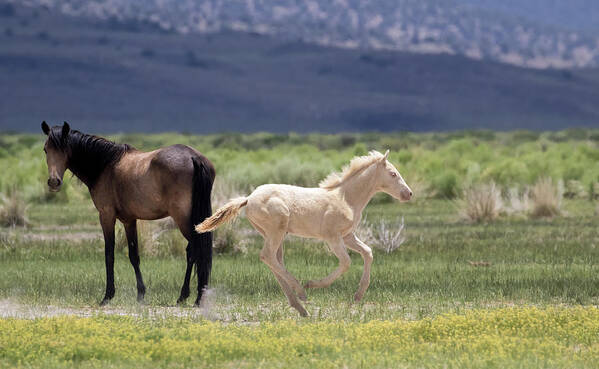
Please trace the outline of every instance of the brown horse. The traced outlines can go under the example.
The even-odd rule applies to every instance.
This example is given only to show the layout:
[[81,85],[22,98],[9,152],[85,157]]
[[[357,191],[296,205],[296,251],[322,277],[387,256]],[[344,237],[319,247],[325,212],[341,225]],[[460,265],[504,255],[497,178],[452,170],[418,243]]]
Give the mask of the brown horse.
[[137,283],[137,299],[142,303],[145,293],[145,287],[140,269],[136,223],[137,219],[152,220],[171,216],[188,242],[186,272],[178,303],[183,302],[190,294],[190,280],[192,269],[195,264],[198,277],[198,293],[196,304],[200,302],[203,290],[208,282],[212,261],[212,234],[198,235],[192,227],[211,215],[210,195],[216,171],[211,162],[199,152],[187,146],[175,145],[148,152],[139,151],[126,144],[117,144],[106,139],[72,130],[66,122],[61,126],[50,127],[43,121],[42,130],[48,137],[44,147],[49,173],[48,184],[50,191],[59,191],[64,173],[67,168],[88,187],[94,204],[98,211],[105,241],[106,289],[105,295],[100,304],[104,305],[114,297],[114,253],[115,235],[114,231],[116,219],[120,220],[124,226],[128,244],[129,258],[135,272]]

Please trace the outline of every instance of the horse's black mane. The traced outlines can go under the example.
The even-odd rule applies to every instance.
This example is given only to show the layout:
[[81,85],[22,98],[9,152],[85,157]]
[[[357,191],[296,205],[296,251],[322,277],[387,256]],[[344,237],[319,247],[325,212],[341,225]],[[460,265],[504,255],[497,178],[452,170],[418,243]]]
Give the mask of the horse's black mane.
[[50,130],[49,135],[49,139],[55,147],[65,152],[68,156],[67,168],[91,189],[94,186],[99,177],[107,167],[115,163],[127,152],[135,148],[127,144],[119,144],[94,135],[85,134],[76,130],[68,130],[67,137],[63,137],[61,127],[57,127]]

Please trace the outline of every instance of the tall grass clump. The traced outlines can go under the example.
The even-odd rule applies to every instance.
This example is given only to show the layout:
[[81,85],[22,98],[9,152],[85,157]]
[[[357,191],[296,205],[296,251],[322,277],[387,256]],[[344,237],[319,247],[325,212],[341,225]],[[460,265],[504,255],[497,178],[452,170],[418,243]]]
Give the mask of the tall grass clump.
[[27,217],[27,210],[28,206],[18,191],[13,189],[8,195],[4,194],[0,195],[0,225],[4,227],[8,227],[25,226],[29,224],[29,221]]
[[487,184],[476,185],[464,190],[462,199],[457,200],[458,207],[460,210],[460,215],[465,219],[472,222],[482,222],[491,221],[495,219],[500,215],[504,208],[501,192],[494,182]]
[[563,184],[554,182],[551,178],[542,178],[532,187],[531,196],[532,203],[530,215],[533,217],[551,217],[559,215],[561,212],[561,205],[563,197]]

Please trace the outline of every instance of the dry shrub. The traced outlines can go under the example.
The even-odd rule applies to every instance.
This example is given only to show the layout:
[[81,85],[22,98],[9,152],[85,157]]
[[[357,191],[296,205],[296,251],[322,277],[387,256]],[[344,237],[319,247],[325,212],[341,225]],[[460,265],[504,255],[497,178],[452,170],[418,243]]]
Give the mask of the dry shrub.
[[17,190],[12,190],[8,195],[0,194],[0,225],[6,227],[26,226],[30,223],[26,215],[28,207],[23,198]]
[[491,221],[497,218],[503,210],[503,202],[499,188],[493,183],[488,184],[476,185],[464,190],[462,199],[456,200],[462,217],[472,222],[476,222]]
[[[137,221],[138,241],[139,251],[141,255],[153,256],[157,257],[182,256],[186,254],[187,241],[180,232],[172,218],[168,217],[163,219],[152,221],[147,221],[141,220]],[[214,241],[213,247],[216,254],[228,254],[247,253],[246,243],[240,229],[233,223],[222,226],[213,233]],[[124,252],[128,247],[126,236],[124,228],[119,226],[116,230],[116,249]]]
[[[154,221],[144,221],[142,220],[137,222],[138,240],[139,254],[151,256],[181,256],[186,254],[187,241],[179,231],[172,218],[168,217],[163,219]],[[125,232],[123,227],[117,227],[116,241],[117,249],[122,250],[127,249],[127,241]]]
[[405,241],[406,237],[403,231],[405,227],[404,218],[402,218],[393,223],[387,223],[383,221],[379,221],[378,224],[371,224],[365,219],[357,230],[356,233],[357,237],[365,243],[388,253],[392,252],[399,248]]
[[214,241],[213,248],[215,253],[220,254],[247,254],[247,249],[245,239],[240,233],[239,227],[237,227],[235,222],[226,224],[219,228],[214,233]]
[[534,217],[552,217],[561,214],[561,204],[563,196],[563,186],[560,182],[556,183],[550,178],[541,178],[533,187],[531,193],[532,206],[530,215]]
[[214,183],[212,193],[212,205],[213,209],[217,209],[227,203],[230,199],[241,197],[246,195],[238,188],[234,181],[227,178],[222,178],[217,176]]

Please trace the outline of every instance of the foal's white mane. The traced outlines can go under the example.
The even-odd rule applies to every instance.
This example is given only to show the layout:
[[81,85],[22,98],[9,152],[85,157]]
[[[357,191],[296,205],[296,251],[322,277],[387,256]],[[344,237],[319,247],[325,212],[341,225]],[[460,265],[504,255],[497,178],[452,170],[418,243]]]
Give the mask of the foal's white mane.
[[332,189],[337,187],[344,183],[347,180],[368,167],[385,157],[379,151],[371,150],[367,156],[357,156],[352,159],[349,164],[342,168],[342,172],[334,172],[328,175],[325,179],[320,182],[319,187],[325,189]]

